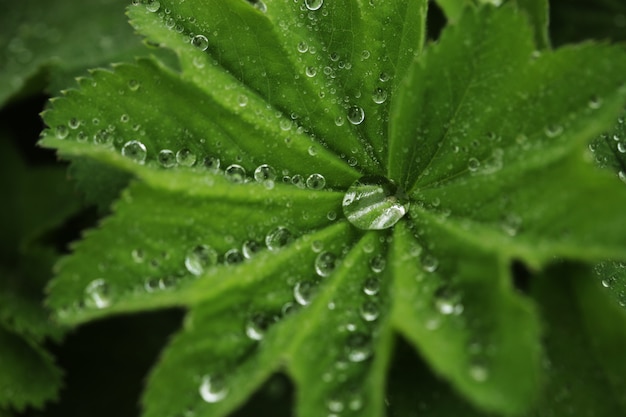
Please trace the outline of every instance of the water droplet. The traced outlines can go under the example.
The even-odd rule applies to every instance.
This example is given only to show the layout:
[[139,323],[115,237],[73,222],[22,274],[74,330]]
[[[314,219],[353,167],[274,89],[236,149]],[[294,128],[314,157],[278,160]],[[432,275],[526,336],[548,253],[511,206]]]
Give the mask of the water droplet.
[[337,217],[337,213],[334,211],[332,210],[327,213],[327,219],[331,221],[337,220],[336,219]]
[[385,72],[381,72],[379,76],[379,80],[382,82],[388,82],[390,79],[390,75]]
[[547,137],[553,138],[559,136],[563,131],[563,127],[559,125],[551,124],[552,125],[548,125],[545,129],[545,133]]
[[68,127],[69,125],[70,129],[74,130],[79,128],[81,124],[81,121],[76,118],[71,118],[68,122]]
[[422,257],[421,261],[423,270],[427,272],[431,273],[436,271],[439,265],[439,262],[437,258],[429,254],[427,254]]
[[373,277],[371,278],[366,279],[363,285],[363,290],[366,295],[373,296],[379,293],[380,289],[380,283],[378,279]]
[[256,181],[261,183],[269,181],[274,181],[277,175],[275,169],[267,164],[264,164],[257,167],[254,172],[254,177]]
[[370,358],[373,352],[372,350],[370,337],[368,335],[361,333],[354,333],[349,336],[347,340],[346,346],[347,350],[348,358],[351,362],[362,362]]
[[160,289],[159,282],[159,280],[155,278],[149,278],[145,280],[144,284],[144,288],[146,292],[151,293],[159,289]]
[[215,172],[219,171],[219,170],[221,163],[220,159],[216,157],[208,156],[203,159],[202,164],[205,168],[213,172]]
[[319,253],[323,250],[324,244],[322,241],[318,240],[314,240],[311,244],[311,248],[315,253]]
[[147,156],[147,150],[144,144],[137,140],[133,140],[125,143],[123,146],[121,151],[122,155],[142,165],[145,161]]
[[102,129],[104,130],[100,130],[95,133],[93,138],[94,142],[95,143],[99,145],[107,145],[112,143],[113,142],[113,138],[111,134],[111,133],[106,130]]
[[473,157],[470,157],[468,161],[468,170],[471,172],[477,172],[480,167],[480,162],[477,158]]
[[308,45],[305,41],[302,41],[298,43],[297,48],[298,52],[303,53],[307,52],[309,48]]
[[436,310],[440,313],[444,315],[450,315],[460,310],[459,305],[459,299],[458,295],[446,287],[442,287],[437,290],[434,295],[434,303]]
[[159,152],[159,153],[157,157],[159,164],[165,168],[170,168],[175,166],[176,164],[176,157],[173,151],[172,151],[168,149],[164,149]]
[[140,82],[135,79],[132,79],[128,81],[128,88],[132,91],[134,92],[139,90],[141,84],[140,83]]
[[314,264],[316,273],[322,277],[328,277],[332,273],[335,268],[336,264],[336,256],[335,254],[325,251],[319,254],[316,258]]
[[354,125],[358,125],[362,123],[365,119],[365,115],[364,110],[360,107],[356,106],[352,106],[348,111],[347,117],[348,121]]
[[156,12],[159,10],[160,6],[160,2],[157,0],[148,0],[146,3],[146,9],[150,12]]
[[384,256],[380,254],[379,254],[371,258],[369,263],[371,270],[375,273],[379,273],[383,271],[386,265],[386,260]]
[[259,341],[263,339],[266,332],[272,323],[272,321],[267,315],[260,313],[255,313],[247,322],[245,328],[246,335],[253,340]]
[[379,87],[375,89],[372,95],[372,97],[373,101],[377,104],[381,104],[385,102],[388,96],[387,91]]
[[622,182],[626,183],[626,172],[622,170],[621,169],[618,173],[618,177]]
[[314,173],[309,176],[306,180],[306,185],[309,189],[316,190],[322,190],[325,186],[326,182],[325,177],[320,174],[316,173]]
[[61,139],[66,139],[69,133],[69,131],[67,127],[63,125],[59,125],[61,126],[57,126],[55,132],[57,138],[63,140]]
[[317,75],[317,71],[316,67],[312,66],[307,66],[305,70],[305,74],[310,78],[315,77],[316,73]]
[[226,177],[233,183],[244,183],[246,179],[245,175],[246,175],[245,169],[241,166],[236,164],[232,164],[226,168],[225,173]]
[[275,229],[271,231],[266,235],[265,239],[265,243],[268,249],[272,251],[276,251],[285,246],[291,243],[294,239],[292,233],[285,227],[280,226]]
[[369,322],[375,321],[379,316],[380,312],[379,306],[375,302],[371,301],[366,301],[361,305],[360,312],[361,317],[366,321]]
[[626,153],[626,142],[622,141],[620,141],[619,143],[618,141],[617,148],[618,152],[622,153]]
[[512,213],[507,213],[505,217],[504,217],[502,221],[501,226],[505,233],[512,237],[517,235],[522,225],[523,221],[521,217],[516,214]]
[[123,123],[127,123],[130,119],[128,114],[122,114],[120,117],[120,121]]
[[190,167],[194,165],[196,161],[196,155],[190,150],[186,148],[184,148],[179,150],[176,154],[176,160],[179,165],[183,166]]
[[262,244],[255,240],[248,240],[242,244],[242,252],[245,258],[249,259],[251,258],[263,249],[263,248]]
[[199,392],[203,400],[208,403],[216,403],[224,399],[228,394],[228,388],[221,377],[206,375],[202,379],[201,386],[200,384]]
[[323,0],[305,0],[305,5],[307,9],[313,11],[317,10],[321,8],[323,4]]
[[601,100],[603,99],[595,95],[591,97],[588,103],[588,106],[592,109],[599,109],[602,105],[603,101]]
[[204,272],[205,268],[215,265],[218,259],[218,255],[216,251],[207,245],[198,245],[190,250],[185,259],[185,267],[192,275],[200,275]]
[[332,397],[327,400],[326,404],[328,408],[328,410],[334,413],[340,413],[344,410],[345,406],[343,402],[340,399]]
[[134,262],[139,263],[140,263],[144,262],[145,258],[145,255],[143,250],[141,249],[135,249],[131,251],[131,256]]
[[294,298],[299,305],[305,306],[310,304],[315,294],[317,289],[317,285],[311,281],[300,281],[295,284],[293,291]]
[[484,365],[478,364],[474,364],[470,366],[469,370],[469,374],[472,379],[477,382],[484,382],[488,379],[489,375],[489,371],[488,370]]
[[239,249],[234,248],[229,250],[224,254],[224,263],[227,265],[234,265],[239,264],[244,261],[245,257]]
[[248,98],[247,96],[242,94],[243,95],[239,95],[237,101],[239,106],[241,107],[245,107],[248,103]]
[[405,215],[409,207],[408,198],[389,180],[380,176],[365,176],[358,180],[349,188],[344,197],[342,205],[344,214],[350,223],[359,229],[368,230],[382,230],[393,226]]
[[102,279],[96,279],[88,284],[85,289],[85,297],[86,295],[85,305],[89,307],[101,309],[110,306],[111,302],[109,294],[109,287],[107,283]]
[[198,49],[202,51],[206,51],[208,49],[209,43],[209,42],[206,36],[199,34],[198,34],[191,39],[191,44]]
[[304,177],[298,173],[291,178],[291,183],[297,187],[302,189],[306,187],[306,183]]
[[256,0],[253,5],[254,7],[255,8],[263,13],[265,13],[267,12],[267,8],[266,4],[262,1],[260,0]]

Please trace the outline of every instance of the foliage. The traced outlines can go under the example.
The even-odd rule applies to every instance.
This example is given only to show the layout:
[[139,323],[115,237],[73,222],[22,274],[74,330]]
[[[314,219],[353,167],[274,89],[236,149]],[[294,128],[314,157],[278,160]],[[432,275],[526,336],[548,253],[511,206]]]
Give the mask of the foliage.
[[[131,24],[154,48],[138,60],[95,70],[51,102],[42,115],[47,126],[39,143],[71,163],[70,172],[87,203],[97,205],[104,219],[84,234],[56,264],[46,303],[60,325],[73,327],[117,315],[183,307],[186,319],[150,372],[142,399],[143,416],[220,416],[259,412],[252,404],[289,404],[285,375],[293,382],[296,416],[522,415],[532,417],[623,414],[626,409],[624,348],[626,343],[626,225],[621,219],[626,200],[626,134],[622,115],[626,101],[626,52],[623,46],[598,41],[552,48],[548,28],[548,3],[542,0],[491,1],[441,0],[435,6],[423,0],[366,1],[278,0],[144,0],[128,7]],[[9,188],[10,205],[5,228],[0,296],[0,409],[19,410],[53,397],[60,375],[41,346],[45,336],[58,341],[63,329],[50,324],[40,300],[48,269],[58,254],[40,238],[78,210],[56,166],[53,174],[16,165],[17,157],[6,148],[6,177],[18,173],[27,186]],[[29,78],[54,56],[70,56],[84,42],[67,34],[79,44],[37,53],[26,71],[14,56],[0,73],[0,80]],[[150,50],[127,43],[60,66],[58,78],[83,67]],[[441,7],[449,21],[438,39],[427,41],[428,8]],[[556,45],[571,39],[572,20],[549,28]],[[19,82],[0,90],[0,99],[27,93]],[[84,21],[60,6],[51,21]],[[583,8],[554,1],[553,9],[580,13]],[[33,387],[13,388],[35,379]],[[176,64],[165,51],[174,51]]]

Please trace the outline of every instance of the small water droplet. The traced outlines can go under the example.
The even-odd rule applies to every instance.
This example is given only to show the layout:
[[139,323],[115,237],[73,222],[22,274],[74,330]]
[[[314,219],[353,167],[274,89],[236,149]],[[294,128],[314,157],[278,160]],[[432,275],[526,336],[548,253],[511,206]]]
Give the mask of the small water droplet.
[[303,176],[299,174],[297,174],[292,177],[291,178],[291,183],[297,187],[302,189],[306,187],[306,182]]
[[131,251],[131,256],[134,262],[139,263],[140,263],[144,262],[145,258],[145,254],[143,250],[141,249],[135,249]]
[[361,317],[366,321],[369,322],[375,321],[380,315],[380,310],[378,304],[372,301],[366,301],[361,305],[360,312]]
[[242,248],[242,252],[245,258],[249,259],[251,258],[263,249],[263,247],[261,243],[255,240],[248,240],[243,243]]
[[307,281],[300,281],[295,284],[293,291],[294,298],[298,304],[302,306],[306,306],[310,304],[317,290],[317,286],[314,282],[306,280]]
[[176,154],[176,160],[179,165],[189,167],[193,166],[195,163],[197,158],[196,156],[192,151],[187,148],[184,148],[179,150]]
[[370,358],[373,352],[372,349],[370,337],[368,335],[361,333],[352,333],[348,338],[346,344],[348,359],[352,362],[362,362]]
[[240,250],[236,248],[235,248],[228,250],[224,255],[224,263],[227,265],[234,265],[239,264],[244,261],[245,257],[244,256]]
[[305,70],[305,74],[309,77],[311,78],[316,76],[317,72],[317,71],[316,67],[312,66],[307,66]]
[[257,167],[254,172],[254,177],[257,182],[263,183],[269,181],[274,181],[277,175],[275,169],[267,164],[264,164]]
[[381,72],[379,76],[379,80],[382,82],[387,82],[389,81],[391,77],[385,72]]
[[488,370],[484,365],[480,364],[471,364],[469,370],[469,374],[472,379],[477,382],[484,382],[488,379],[489,375],[489,371]]
[[96,279],[88,284],[85,289],[85,306],[95,308],[101,309],[110,306],[111,302],[109,292],[109,287],[107,283],[102,279]]
[[358,180],[349,188],[344,197],[342,205],[344,214],[350,223],[359,229],[368,230],[382,230],[393,226],[405,215],[409,207],[408,198],[388,179],[378,176],[365,176]]
[[385,102],[387,98],[388,94],[387,91],[379,87],[374,90],[372,97],[373,101],[377,104],[381,104]]
[[317,10],[321,8],[323,4],[323,0],[305,0],[305,5],[307,9],[313,11]]
[[219,171],[219,170],[221,163],[220,159],[216,157],[211,156],[207,156],[203,159],[202,164],[203,166],[210,171],[215,172]]
[[176,157],[173,151],[172,151],[168,149],[164,149],[159,152],[159,153],[157,157],[159,164],[165,168],[170,168],[175,166],[176,164]]
[[326,404],[328,408],[328,410],[334,413],[340,413],[344,410],[345,406],[343,402],[339,399],[334,397],[332,397],[327,400]]
[[553,138],[559,136],[563,131],[563,127],[559,125],[553,124],[549,125],[545,128],[545,133],[547,137]]
[[336,220],[337,216],[337,214],[336,212],[331,210],[327,214],[327,219],[331,221],[332,221]]
[[256,0],[253,4],[254,8],[255,8],[263,13],[265,13],[267,12],[267,8],[266,4],[262,1],[260,0]]
[[297,48],[298,52],[303,53],[307,52],[309,48],[308,45],[305,41],[302,41],[298,43]]
[[130,118],[128,114],[122,114],[120,117],[120,121],[123,123],[125,123],[129,122]]
[[279,226],[268,233],[265,238],[265,243],[267,247],[270,251],[276,251],[285,246],[293,242],[294,238],[292,233],[286,227]]
[[245,169],[241,166],[236,164],[232,164],[226,168],[225,173],[226,177],[232,182],[237,184],[244,183],[246,179],[246,173]]
[[316,258],[314,264],[316,273],[322,277],[328,277],[332,273],[335,268],[336,264],[336,255],[330,252],[324,251],[319,254]]
[[81,121],[76,118],[72,118],[68,121],[68,125],[70,129],[75,130],[79,128],[81,124]]
[[209,246],[205,245],[197,245],[189,251],[185,259],[185,267],[192,275],[201,275],[205,269],[216,264],[218,259],[218,255],[216,251]]
[[323,250],[324,246],[324,244],[322,241],[318,240],[314,240],[311,244],[311,248],[315,253],[319,253]]
[[58,125],[55,130],[55,134],[58,139],[66,139],[69,133],[69,131],[67,127],[63,125]]
[[309,176],[306,180],[306,184],[307,188],[314,190],[321,190],[325,187],[326,181],[325,177],[323,175],[316,173],[314,173]]
[[208,49],[209,43],[209,42],[206,36],[200,34],[195,36],[191,39],[191,44],[195,47],[202,51],[206,51]]
[[369,263],[370,267],[370,268],[374,273],[378,273],[382,272],[385,268],[386,264],[386,260],[384,256],[380,254],[379,254],[371,258]]
[[272,323],[272,320],[266,315],[262,313],[256,313],[250,317],[246,324],[245,328],[245,332],[248,337],[253,340],[259,341],[263,339],[266,332]]
[[594,96],[591,97],[588,103],[588,106],[592,109],[598,109],[601,107],[603,103],[602,98],[599,97],[594,95]]
[[431,273],[436,271],[439,265],[439,262],[437,258],[432,255],[428,254],[427,254],[422,257],[421,261],[423,270],[427,272]]
[[470,157],[468,161],[468,170],[471,172],[477,172],[480,167],[480,162],[477,158],[473,157]]
[[141,84],[140,83],[140,82],[135,79],[132,79],[128,81],[128,88],[132,91],[134,92],[139,90]]
[[142,142],[136,140],[132,140],[125,143],[123,146],[121,151],[122,155],[142,165],[145,161],[147,156],[147,150],[145,146]]
[[348,111],[347,118],[350,123],[354,125],[358,125],[360,124],[364,121],[365,117],[365,113],[363,109],[361,107],[357,106],[352,106]]
[[622,153],[626,153],[626,141],[621,141],[617,143],[617,148],[618,152]]
[[373,296],[378,294],[380,290],[380,283],[378,279],[376,278],[371,277],[371,278],[366,279],[363,285],[363,290],[366,295]]
[[224,399],[228,394],[228,388],[222,378],[215,376],[205,375],[202,379],[201,384],[199,388],[199,392],[203,400],[208,403],[216,403]]
[[160,2],[157,0],[148,0],[146,3],[146,9],[150,12],[156,12],[159,10],[160,6]]
[[247,106],[248,102],[248,98],[247,96],[242,94],[243,95],[239,95],[237,99],[238,104],[240,107],[244,107]]
[[459,302],[459,298],[458,294],[452,291],[446,287],[442,287],[437,290],[434,295],[434,304],[437,311],[441,314],[446,315],[450,315],[455,313],[459,313],[463,310],[462,306]]

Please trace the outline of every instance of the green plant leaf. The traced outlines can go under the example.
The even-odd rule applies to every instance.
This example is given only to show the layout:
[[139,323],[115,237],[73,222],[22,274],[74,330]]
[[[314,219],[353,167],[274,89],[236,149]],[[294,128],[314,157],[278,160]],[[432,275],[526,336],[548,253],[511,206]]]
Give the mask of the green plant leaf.
[[548,387],[534,416],[569,415],[575,410],[576,415],[588,415],[607,416],[623,414],[626,406],[623,389],[625,363],[623,353],[625,347],[624,330],[626,326],[626,313],[598,281],[590,280],[591,273],[589,269],[579,265],[553,268],[548,276],[541,276],[533,281],[533,295],[540,305],[546,322],[548,360],[547,365]]
[[143,401],[146,416],[177,415],[224,416],[238,408],[275,373],[286,373],[296,383],[296,414],[383,416],[386,374],[397,330],[414,346],[431,369],[471,403],[487,412],[518,416],[530,410],[542,387],[541,322],[532,299],[514,289],[513,263],[519,262],[536,272],[558,257],[592,262],[626,258],[625,229],[619,221],[626,201],[626,189],[585,159],[586,142],[611,125],[625,102],[626,54],[617,47],[590,44],[535,54],[539,24],[514,6],[470,8],[444,32],[439,43],[422,50],[426,2],[400,0],[385,2],[305,0],[178,2],[163,0],[130,7],[131,22],[151,41],[175,50],[180,62],[180,73],[151,58],[96,71],[63,97],[53,100],[44,118],[48,126],[41,144],[57,149],[64,158],[83,160],[134,177],[106,219],[73,247],[74,253],[59,262],[48,300],[62,322],[74,325],[115,314],[177,306],[190,309],[185,323],[151,374]]

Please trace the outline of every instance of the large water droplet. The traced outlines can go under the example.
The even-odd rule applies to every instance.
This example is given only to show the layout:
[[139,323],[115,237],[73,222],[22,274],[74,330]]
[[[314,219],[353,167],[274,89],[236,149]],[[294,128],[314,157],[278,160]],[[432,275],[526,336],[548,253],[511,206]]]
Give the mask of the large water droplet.
[[226,177],[233,183],[244,183],[246,178],[245,177],[246,173],[244,168],[241,166],[236,164],[232,164],[226,168],[225,173]]
[[160,2],[157,0],[148,0],[146,4],[146,9],[150,12],[156,12],[159,10],[160,6]]
[[354,125],[358,125],[362,123],[364,121],[365,115],[364,110],[360,107],[356,106],[352,106],[348,111],[347,117],[348,121]]
[[200,50],[204,52],[207,48],[208,50],[209,43],[208,39],[203,35],[197,35],[193,37],[191,42],[193,46],[194,46]]
[[323,175],[316,173],[314,173],[309,176],[306,181],[306,185],[309,189],[316,190],[320,190],[324,188],[326,183],[325,177]]
[[85,305],[88,307],[94,307],[100,309],[105,308],[109,306],[111,302],[109,295],[109,287],[107,283],[102,279],[97,279],[90,282],[85,289],[85,297],[86,295]]
[[227,396],[228,392],[228,388],[221,377],[207,375],[202,378],[201,386],[200,384],[199,392],[203,400],[208,403],[214,403],[218,402],[222,400]]
[[244,256],[240,250],[236,248],[235,248],[228,250],[224,255],[224,263],[227,265],[235,265],[239,264],[244,261],[245,257]]
[[299,305],[305,306],[311,303],[312,299],[316,292],[317,286],[314,282],[310,281],[298,281],[294,287],[293,292],[294,298]]
[[313,11],[317,10],[321,8],[323,4],[323,0],[305,0],[305,5],[307,9]]
[[369,278],[364,282],[363,286],[363,290],[366,295],[373,296],[379,293],[380,289],[380,284],[379,279],[371,277],[373,278]]
[[158,159],[159,164],[165,168],[170,168],[176,165],[176,157],[173,151],[172,151],[168,149],[164,149],[159,152],[157,159]]
[[363,319],[368,322],[374,321],[378,318],[380,314],[380,310],[378,304],[372,301],[367,301],[362,304],[360,310],[360,314]]
[[207,245],[198,245],[190,250],[185,259],[185,266],[188,271],[194,275],[201,275],[206,268],[216,264],[218,259],[218,255],[216,251]]
[[274,181],[277,175],[275,169],[269,165],[264,164],[257,167],[254,172],[254,177],[256,181],[262,183],[268,181]]
[[195,163],[197,158],[195,154],[189,149],[188,148],[184,148],[179,150],[176,154],[176,161],[177,161],[179,165],[189,167],[193,166]]
[[145,161],[147,156],[147,150],[144,144],[137,140],[133,140],[125,143],[123,146],[121,151],[122,155],[142,165]]
[[349,222],[359,229],[368,230],[382,230],[393,226],[405,215],[409,207],[409,202],[406,196],[389,180],[380,176],[365,176],[355,182],[346,193],[343,200],[343,212]]

